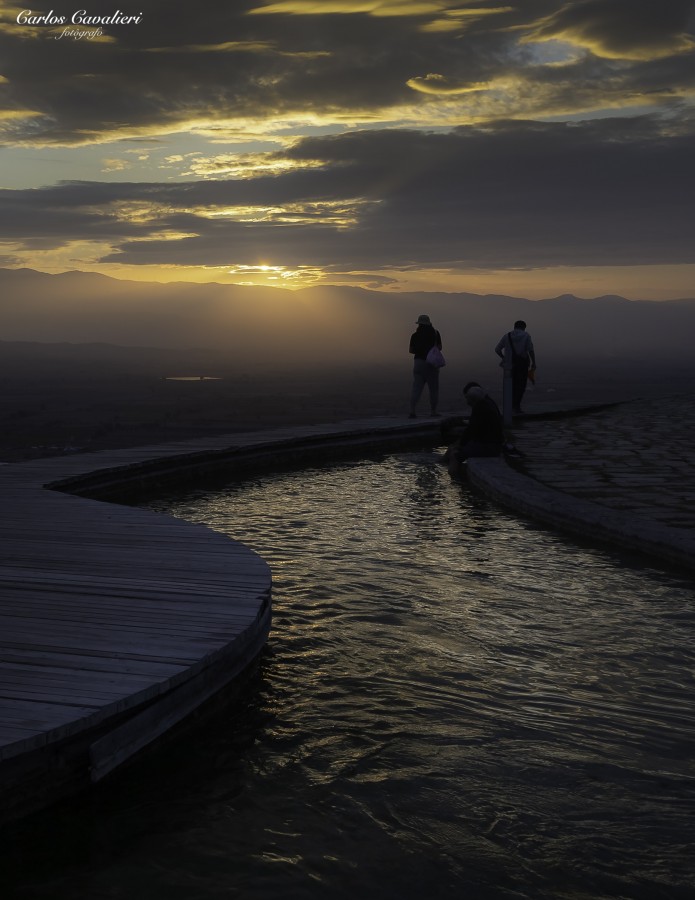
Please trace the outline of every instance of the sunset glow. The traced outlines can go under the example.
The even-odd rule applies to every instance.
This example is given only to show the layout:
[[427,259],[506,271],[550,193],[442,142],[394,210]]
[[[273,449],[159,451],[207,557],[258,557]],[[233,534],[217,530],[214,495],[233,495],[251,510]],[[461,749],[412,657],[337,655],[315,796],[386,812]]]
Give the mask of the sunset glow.
[[27,24],[14,6],[3,5],[0,39],[1,220],[0,266],[54,272],[76,269],[136,280],[253,283],[294,289],[317,284],[356,284],[387,291],[435,290],[504,293],[539,298],[569,292],[584,296],[615,293],[648,300],[695,295],[695,239],[692,213],[695,92],[689,75],[695,53],[691,2],[614,2],[495,4],[410,0],[305,2],[296,0],[217,6],[204,0],[194,11],[169,11],[146,1],[139,22],[105,25],[92,37],[86,25],[53,25]]

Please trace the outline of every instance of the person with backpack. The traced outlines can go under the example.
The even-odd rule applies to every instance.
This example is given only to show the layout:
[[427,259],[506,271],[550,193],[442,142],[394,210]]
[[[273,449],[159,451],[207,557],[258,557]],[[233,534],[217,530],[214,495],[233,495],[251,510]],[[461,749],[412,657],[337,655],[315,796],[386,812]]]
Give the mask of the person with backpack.
[[503,336],[495,347],[495,353],[503,360],[500,364],[505,370],[511,372],[512,386],[512,413],[517,414],[522,414],[521,403],[525,392],[530,371],[535,374],[536,366],[536,360],[534,348],[531,337],[526,331],[526,324],[523,320],[519,320],[514,323],[514,329]]

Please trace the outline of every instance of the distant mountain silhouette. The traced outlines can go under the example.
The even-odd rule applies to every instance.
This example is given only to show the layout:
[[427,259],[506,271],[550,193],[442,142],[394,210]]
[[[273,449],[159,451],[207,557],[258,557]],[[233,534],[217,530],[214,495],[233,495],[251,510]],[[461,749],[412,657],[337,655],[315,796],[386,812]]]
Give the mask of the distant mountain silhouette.
[[451,365],[460,368],[496,364],[493,347],[518,317],[527,321],[542,366],[545,360],[630,361],[640,365],[691,360],[695,333],[695,299],[658,302],[628,300],[613,294],[584,300],[569,294],[538,301],[501,295],[431,292],[376,292],[353,287],[330,286],[291,291],[261,287],[180,282],[168,284],[128,281],[77,271],[54,275],[27,270],[0,269],[0,342],[92,344],[91,355],[103,359],[117,352],[97,344],[144,348],[135,355],[143,362],[167,349],[185,350],[199,361],[209,359],[231,368],[312,368],[316,366],[401,366],[408,363],[408,341],[419,313],[428,313],[442,334],[445,354]]

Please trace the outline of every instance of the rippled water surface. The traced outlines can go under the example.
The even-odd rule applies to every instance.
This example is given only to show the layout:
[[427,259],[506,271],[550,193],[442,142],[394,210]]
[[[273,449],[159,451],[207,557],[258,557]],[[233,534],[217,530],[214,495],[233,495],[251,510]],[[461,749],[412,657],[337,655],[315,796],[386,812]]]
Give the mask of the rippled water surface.
[[695,597],[691,581],[601,550],[587,548],[506,514],[452,481],[432,453],[408,453],[195,491],[151,506],[216,528],[254,547],[271,565],[274,581],[274,620],[268,652],[242,704],[221,712],[209,725],[120,777],[107,790],[19,831],[11,848],[14,897],[204,900],[468,898],[472,900],[630,898],[677,900],[694,897]]

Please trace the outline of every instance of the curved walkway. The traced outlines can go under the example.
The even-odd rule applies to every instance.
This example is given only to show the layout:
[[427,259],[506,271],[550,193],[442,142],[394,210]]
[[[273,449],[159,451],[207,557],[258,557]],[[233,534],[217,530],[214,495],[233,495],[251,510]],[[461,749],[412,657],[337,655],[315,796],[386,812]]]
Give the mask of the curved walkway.
[[215,693],[242,674],[258,656],[269,633],[271,578],[267,564],[247,547],[207,528],[141,509],[101,502],[101,498],[119,498],[155,486],[222,469],[229,474],[314,453],[324,457],[341,447],[417,439],[438,434],[438,421],[412,424],[386,419],[235,435],[141,448],[59,457],[1,466],[0,470],[0,820],[12,819],[95,782],[182,720]]
[[[386,418],[235,435],[159,446],[53,458],[0,467],[0,792],[4,818],[19,815],[101,777],[171,727],[247,668],[259,654],[270,628],[270,573],[265,562],[249,549],[209,529],[149,512],[92,499],[120,498],[141,488],[223,469],[227,474],[335,455],[343,451],[439,440],[439,421]],[[569,418],[529,418],[515,424],[515,438],[524,455],[515,469],[502,459],[469,461],[469,479],[498,502],[557,527],[651,554],[681,566],[695,569],[695,552],[692,473],[695,462],[695,403],[691,397],[674,397],[666,401],[639,401]]]
[[513,468],[502,460],[473,460],[468,463],[470,481],[498,502],[559,528],[594,539],[604,540],[691,569],[695,568],[695,398],[688,394],[659,399],[630,401],[580,416],[547,419],[531,417],[514,422],[514,439],[523,456]]

